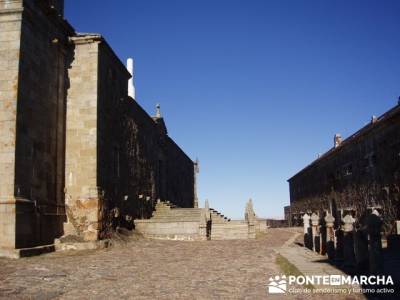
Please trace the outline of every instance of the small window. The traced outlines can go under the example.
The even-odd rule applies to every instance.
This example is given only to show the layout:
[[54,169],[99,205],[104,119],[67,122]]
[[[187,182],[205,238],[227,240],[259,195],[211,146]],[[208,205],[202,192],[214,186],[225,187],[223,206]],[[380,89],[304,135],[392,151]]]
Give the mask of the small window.
[[348,164],[344,166],[344,176],[348,176],[352,175],[353,171],[352,164]]

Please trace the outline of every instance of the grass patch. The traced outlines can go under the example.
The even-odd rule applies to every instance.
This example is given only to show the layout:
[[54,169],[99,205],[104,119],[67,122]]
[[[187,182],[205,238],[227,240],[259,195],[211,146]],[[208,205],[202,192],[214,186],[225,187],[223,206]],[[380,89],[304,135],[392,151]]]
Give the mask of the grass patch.
[[[283,273],[287,276],[303,276],[305,275],[301,272],[299,270],[296,266],[291,263],[284,257],[280,254],[277,254],[275,262],[279,267]],[[314,286],[311,284],[307,284],[303,286],[310,289],[314,289]]]

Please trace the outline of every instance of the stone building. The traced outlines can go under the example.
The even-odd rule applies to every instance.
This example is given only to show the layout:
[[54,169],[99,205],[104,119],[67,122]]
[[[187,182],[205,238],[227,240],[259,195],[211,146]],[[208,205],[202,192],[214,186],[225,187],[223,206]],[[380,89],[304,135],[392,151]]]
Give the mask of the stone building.
[[338,133],[334,138],[334,147],[313,162],[288,180],[290,188],[290,207],[285,207],[285,216],[289,219],[292,226],[303,224],[302,216],[306,213],[316,213],[322,221],[327,214],[334,217],[336,228],[340,226],[345,215],[353,216],[356,221],[355,226],[361,227],[365,225],[364,219],[374,211],[379,213],[384,223],[383,230],[387,233],[396,233],[394,225],[400,216],[400,195],[399,191],[400,169],[400,106],[399,104],[379,117],[372,117],[371,122],[343,141]]
[[184,207],[193,207],[195,203],[194,176],[195,170],[193,162],[168,136],[164,121],[159,111],[155,117],[150,117],[135,100],[128,96],[128,81],[131,76],[105,40],[99,34],[77,34],[63,17],[63,0],[0,0],[0,255],[18,256],[23,249],[54,243],[55,238],[72,234],[84,242],[106,238],[115,226],[133,227],[133,218],[146,218],[150,216],[157,199],[167,199],[172,203]]

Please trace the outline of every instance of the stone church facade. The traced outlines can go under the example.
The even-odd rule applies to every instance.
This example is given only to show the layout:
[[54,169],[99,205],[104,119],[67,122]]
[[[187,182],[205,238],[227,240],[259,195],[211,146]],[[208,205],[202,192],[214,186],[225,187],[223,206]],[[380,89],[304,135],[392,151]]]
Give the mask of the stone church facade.
[[159,112],[153,117],[149,116],[134,99],[128,96],[128,81],[131,76],[103,37],[97,34],[77,34],[74,29],[63,17],[63,0],[0,0],[0,253],[16,253],[21,249],[53,244],[55,239],[67,234],[75,236],[83,241],[94,241],[108,237],[116,226],[133,227],[133,220],[150,217],[158,199],[165,199],[181,207],[194,207],[197,200],[195,194],[195,167],[193,162],[174,142],[168,135],[164,120]]

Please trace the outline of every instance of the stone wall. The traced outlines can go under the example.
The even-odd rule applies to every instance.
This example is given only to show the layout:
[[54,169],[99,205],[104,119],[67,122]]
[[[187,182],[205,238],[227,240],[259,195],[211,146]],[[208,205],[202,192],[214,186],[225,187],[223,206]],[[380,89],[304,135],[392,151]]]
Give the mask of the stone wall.
[[17,133],[16,128],[18,91],[19,60],[22,11],[22,3],[16,3],[12,6],[6,1],[0,1],[0,126],[1,130],[0,135],[0,225],[0,247],[7,248],[14,248],[16,244],[15,227],[16,218],[15,213],[15,198],[14,193],[15,171],[15,142]]
[[171,200],[175,204],[181,207],[194,207],[194,184],[195,186],[194,177],[194,166],[193,162],[179,147],[171,138],[167,137],[165,150],[167,159],[166,164],[166,171],[167,189],[165,199]]
[[0,196],[3,200],[2,211],[8,212],[6,217],[8,229],[2,228],[10,237],[1,239],[2,246],[16,248],[30,247],[41,244],[52,243],[55,237],[62,233],[62,224],[64,219],[63,194],[64,144],[66,91],[68,87],[68,80],[66,72],[72,57],[72,49],[68,42],[68,37],[74,33],[73,29],[59,16],[56,10],[50,8],[46,3],[30,1],[0,1],[1,29],[1,46],[5,55],[1,57],[3,68],[7,68],[7,72],[0,72],[4,78],[1,85],[1,114],[3,118],[1,152],[2,159],[0,169],[6,173],[2,178]]
[[356,218],[358,223],[362,223],[365,216],[370,214],[376,208],[382,216],[384,223],[384,231],[393,232],[394,221],[400,217],[400,188],[399,184],[400,174],[400,106],[397,106],[379,118],[373,118],[370,124],[342,142],[336,138],[336,146],[321,157],[289,180],[291,201],[290,212],[291,225],[297,225],[302,224],[301,216],[306,212],[318,211],[322,213],[328,211],[332,214],[335,219],[336,227],[340,224],[344,215],[349,214]]
[[133,218],[150,218],[157,199],[162,198],[184,207],[194,207],[194,164],[168,136],[164,121],[160,114],[152,118],[132,99],[127,96],[129,73],[103,38],[98,34],[76,35],[73,28],[62,18],[63,0],[0,0],[0,174],[2,179],[0,183],[0,249],[8,249],[17,256],[21,253],[13,250],[54,243],[56,237],[73,235],[83,241],[95,241],[109,236],[112,230],[118,226],[133,228]]
[[65,234],[79,235],[83,240],[95,240],[108,237],[114,228],[118,226],[133,228],[133,220],[151,217],[157,199],[169,199],[172,203],[184,207],[193,207],[194,199],[194,170],[193,163],[169,137],[162,116],[150,117],[133,98],[127,97],[127,83],[130,75],[103,38],[99,35],[83,35],[73,38],[75,49],[75,58],[70,71],[71,85],[68,101],[66,167],[67,188],[66,201],[69,222],[65,226]]
[[97,179],[97,173],[98,157],[97,153],[98,133],[97,127],[98,119],[98,68],[99,46],[102,37],[96,36],[74,37],[73,41],[75,45],[74,60],[69,71],[70,83],[67,106],[66,156],[65,176],[66,180],[65,201],[67,209],[68,222],[65,228],[65,234],[75,234],[80,235],[87,240],[96,240],[98,236],[99,198]]

